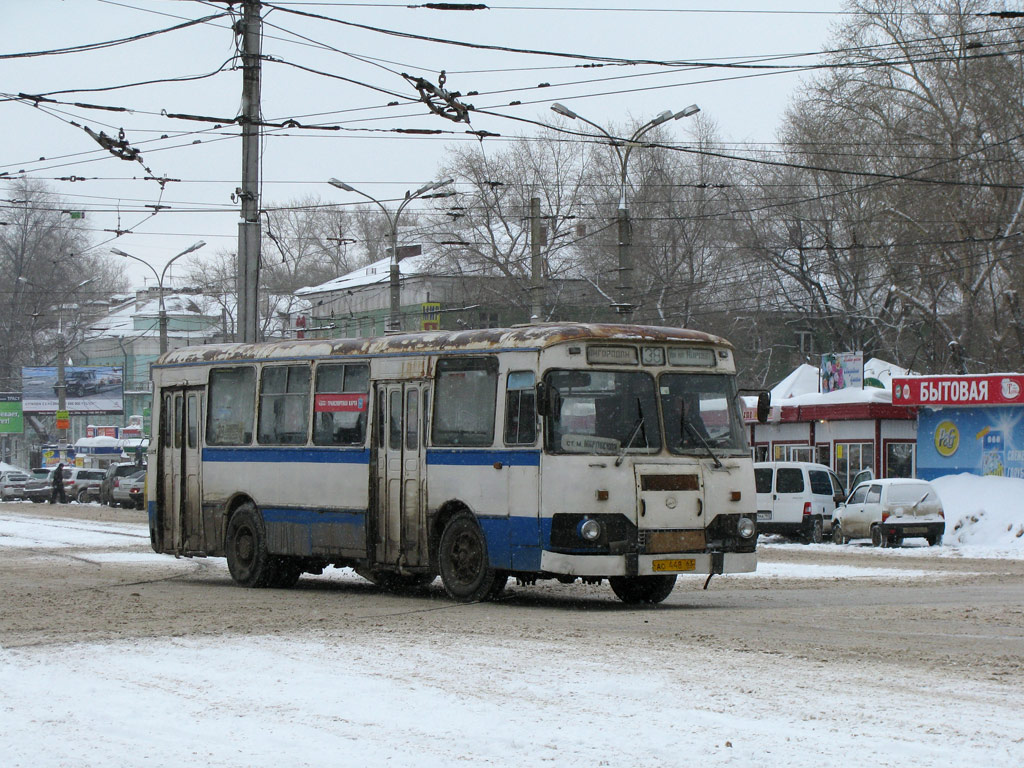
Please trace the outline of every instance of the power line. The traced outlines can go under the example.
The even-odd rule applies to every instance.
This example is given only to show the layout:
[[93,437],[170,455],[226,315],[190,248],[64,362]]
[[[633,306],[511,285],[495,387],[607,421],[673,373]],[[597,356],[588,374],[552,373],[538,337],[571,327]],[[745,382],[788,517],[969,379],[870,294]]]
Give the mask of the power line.
[[39,51],[5,54],[0,54],[0,60],[30,58],[44,56],[71,54],[104,49],[164,34],[211,21],[226,16],[225,12],[191,20],[170,27],[117,39],[62,48]]

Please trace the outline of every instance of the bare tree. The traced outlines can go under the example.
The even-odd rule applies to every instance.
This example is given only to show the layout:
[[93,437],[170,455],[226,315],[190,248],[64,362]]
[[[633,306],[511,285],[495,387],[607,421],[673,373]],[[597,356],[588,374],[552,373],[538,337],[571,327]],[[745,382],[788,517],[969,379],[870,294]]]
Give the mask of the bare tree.
[[525,320],[530,314],[534,276],[531,267],[531,197],[539,198],[542,218],[541,256],[543,274],[536,278],[550,281],[545,294],[543,319],[575,317],[592,312],[592,306],[581,306],[578,292],[565,290],[567,278],[582,281],[588,271],[583,259],[587,237],[584,188],[589,182],[590,152],[588,146],[551,131],[534,138],[520,137],[498,153],[483,147],[456,151],[442,167],[441,175],[455,178],[462,192],[454,204],[446,205],[428,218],[433,230],[434,269],[466,278],[465,287],[478,302],[516,307]]
[[50,362],[55,354],[55,334],[62,324],[67,337],[75,331],[77,320],[93,301],[125,289],[126,282],[119,269],[106,256],[90,252],[88,235],[81,220],[70,217],[68,204],[47,190],[43,183],[27,179],[18,179],[8,184],[6,190],[10,202],[3,214],[4,226],[0,226],[0,281],[4,295],[0,307],[0,379],[2,386],[16,388],[21,366]]

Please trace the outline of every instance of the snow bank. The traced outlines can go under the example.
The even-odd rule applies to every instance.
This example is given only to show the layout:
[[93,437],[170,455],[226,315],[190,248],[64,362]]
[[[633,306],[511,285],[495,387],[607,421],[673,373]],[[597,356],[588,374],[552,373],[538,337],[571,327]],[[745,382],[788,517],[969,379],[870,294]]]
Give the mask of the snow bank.
[[989,476],[982,477],[964,473],[941,477],[931,481],[939,495],[945,511],[946,521],[944,545],[960,547],[965,555],[974,554],[974,549],[981,548],[1018,557],[1024,556],[1024,479]]

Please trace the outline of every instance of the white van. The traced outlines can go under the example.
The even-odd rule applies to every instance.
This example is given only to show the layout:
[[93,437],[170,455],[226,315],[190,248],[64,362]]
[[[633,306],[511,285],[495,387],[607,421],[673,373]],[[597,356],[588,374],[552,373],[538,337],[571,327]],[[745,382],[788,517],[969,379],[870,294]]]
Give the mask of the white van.
[[837,505],[845,500],[846,494],[838,477],[827,466],[806,462],[758,462],[754,464],[755,481],[757,493],[757,524],[759,533],[780,534],[810,543],[821,543],[824,533],[830,530],[833,513]]

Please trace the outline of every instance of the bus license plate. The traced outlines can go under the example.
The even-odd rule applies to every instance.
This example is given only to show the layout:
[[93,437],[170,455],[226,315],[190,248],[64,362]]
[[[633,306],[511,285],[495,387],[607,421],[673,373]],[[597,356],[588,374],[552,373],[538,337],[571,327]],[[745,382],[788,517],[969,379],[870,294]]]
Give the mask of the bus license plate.
[[652,564],[652,570],[658,572],[669,572],[694,571],[696,567],[696,561],[693,559],[665,559],[661,560],[654,560]]
[[758,511],[757,514],[757,521],[770,521],[772,518],[772,512],[768,511]]

